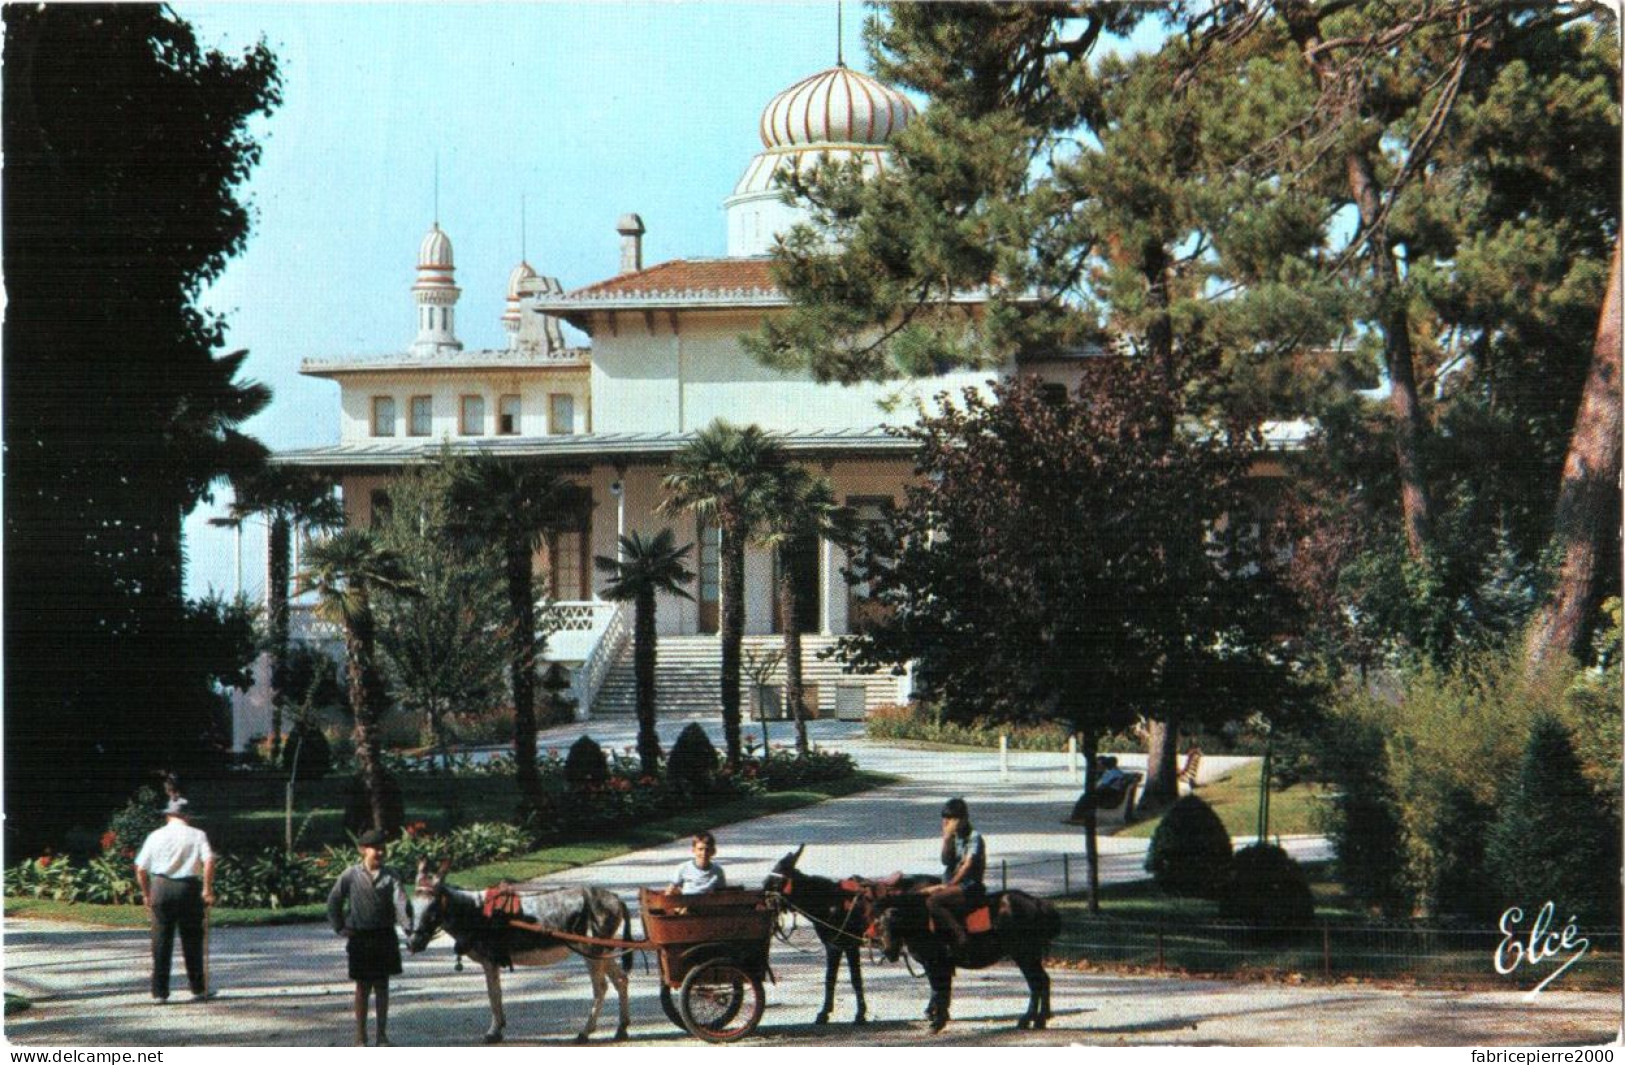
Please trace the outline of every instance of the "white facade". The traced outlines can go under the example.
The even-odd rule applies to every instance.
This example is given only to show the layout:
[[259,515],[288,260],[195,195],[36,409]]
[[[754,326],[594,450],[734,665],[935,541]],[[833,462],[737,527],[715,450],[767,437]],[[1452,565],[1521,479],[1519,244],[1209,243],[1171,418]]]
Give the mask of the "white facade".
[[[621,273],[569,292],[522,262],[510,274],[502,318],[510,343],[504,351],[464,351],[455,336],[456,289],[450,238],[436,223],[423,240],[412,297],[418,334],[406,352],[382,357],[306,360],[301,372],[335,381],[340,388],[338,445],[280,454],[279,461],[324,469],[340,483],[349,522],[366,526],[399,468],[430,459],[447,444],[553,466],[586,491],[580,529],[553,537],[540,551],[535,564],[552,582],[552,596],[586,627],[554,642],[584,659],[577,674],[588,702],[605,667],[600,652],[615,637],[613,611],[590,605],[601,583],[591,558],[615,555],[618,535],[673,527],[679,542],[697,544],[691,567],[702,572],[694,600],[662,600],[657,616],[662,635],[693,635],[716,631],[716,550],[693,517],[658,515],[671,456],[693,433],[720,418],[774,433],[788,453],[830,479],[838,499],[870,515],[900,498],[911,471],[908,443],[886,434],[882,426],[908,416],[917,400],[986,384],[987,372],[966,372],[920,381],[841,386],[766,367],[751,357],[740,341],[788,303],[770,282],[764,253],[801,212],[781,202],[776,175],[831,159],[858,159],[871,174],[886,165],[887,143],[915,113],[903,96],[841,66],[800,81],[768,104],[760,126],[765,150],[751,162],[726,204],[730,257],[642,265],[643,220],[630,213],[617,221]],[[850,632],[863,603],[841,574],[845,555],[823,542],[801,572],[817,614],[802,630],[829,636]],[[752,545],[746,555],[745,632],[762,636],[776,631],[773,557]],[[592,336],[590,348],[566,348],[559,324],[565,320]],[[896,697],[891,678],[876,678],[878,701]],[[1073,366],[1045,367],[1068,384],[1076,383]],[[833,706],[834,690],[821,693],[821,702]]]

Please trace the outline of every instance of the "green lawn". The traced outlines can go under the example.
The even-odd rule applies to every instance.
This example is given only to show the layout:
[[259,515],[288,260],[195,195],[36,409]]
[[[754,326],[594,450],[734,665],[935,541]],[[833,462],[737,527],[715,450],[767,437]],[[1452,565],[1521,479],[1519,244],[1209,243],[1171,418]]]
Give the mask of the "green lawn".
[[[483,888],[504,879],[518,882],[610,858],[684,836],[701,827],[716,829],[769,814],[787,811],[898,782],[898,777],[861,770],[845,779],[741,799],[630,828],[598,840],[573,842],[546,847],[525,856],[454,872],[450,879],[462,887]],[[147,919],[143,907],[82,904],[20,897],[6,899],[7,916],[50,918],[122,927],[146,927]],[[321,920],[326,912],[320,904],[277,909],[214,909],[211,923],[221,927]],[[218,822],[239,829],[257,824],[265,815],[253,811],[229,815],[217,813]],[[486,801],[503,802],[511,809],[512,778],[494,778],[505,786],[498,798],[497,789],[487,789]],[[265,843],[274,844],[281,840],[280,823]],[[408,818],[414,818],[410,781],[408,777]],[[483,819],[506,819],[507,813],[493,812]],[[301,845],[310,846],[309,832],[301,838]],[[489,784],[488,778],[473,778],[472,783]],[[726,835],[721,846],[726,855]]]
[[[1393,980],[1435,985],[1527,990],[1550,974],[1555,966],[1521,970],[1509,978],[1496,974],[1491,960],[1500,936],[1492,930],[1422,930],[1371,924],[1332,876],[1331,863],[1305,863],[1316,901],[1315,927],[1271,932],[1243,928],[1220,919],[1217,903],[1209,900],[1165,897],[1150,880],[1102,888],[1100,913],[1091,915],[1082,896],[1060,900],[1064,930],[1053,946],[1053,954],[1090,966],[1219,975],[1296,974],[1304,978]],[[1596,950],[1557,979],[1564,989],[1614,991],[1621,986],[1621,957],[1616,936],[1606,950]]]
[[[1196,794],[1213,808],[1233,837],[1252,837],[1256,833],[1259,783],[1262,765],[1260,761],[1245,765],[1197,789]],[[1270,794],[1269,836],[1317,834],[1322,830],[1315,825],[1315,811],[1325,805],[1325,789],[1322,785],[1301,783]],[[1162,819],[1160,815],[1128,826],[1114,834],[1149,839]]]

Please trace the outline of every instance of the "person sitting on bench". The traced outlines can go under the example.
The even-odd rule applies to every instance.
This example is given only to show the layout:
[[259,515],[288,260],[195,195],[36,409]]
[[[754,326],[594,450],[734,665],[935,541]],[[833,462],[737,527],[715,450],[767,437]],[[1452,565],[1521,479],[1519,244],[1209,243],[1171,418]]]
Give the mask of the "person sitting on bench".
[[1080,795],[1067,819],[1068,823],[1083,824],[1087,813],[1092,809],[1096,811],[1114,809],[1125,800],[1129,779],[1118,767],[1118,761],[1115,756],[1105,755],[1099,759],[1102,772],[1093,791],[1087,791]]

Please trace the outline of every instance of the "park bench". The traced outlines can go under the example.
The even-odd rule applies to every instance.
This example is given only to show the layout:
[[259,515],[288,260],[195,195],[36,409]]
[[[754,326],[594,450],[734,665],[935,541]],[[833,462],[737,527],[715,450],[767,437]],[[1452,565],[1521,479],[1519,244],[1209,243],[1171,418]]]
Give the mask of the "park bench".
[[1199,748],[1193,747],[1187,752],[1183,766],[1177,774],[1177,780],[1180,785],[1185,785],[1188,793],[1193,793],[1197,787],[1202,753]]

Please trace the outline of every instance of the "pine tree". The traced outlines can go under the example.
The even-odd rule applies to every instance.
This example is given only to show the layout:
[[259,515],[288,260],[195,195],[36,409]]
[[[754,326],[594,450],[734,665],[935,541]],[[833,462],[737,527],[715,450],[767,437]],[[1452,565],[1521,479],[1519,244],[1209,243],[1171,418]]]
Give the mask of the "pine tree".
[[1567,729],[1555,718],[1544,715],[1534,721],[1519,774],[1511,784],[1488,840],[1485,859],[1499,891],[1501,907],[1517,906],[1530,916],[1548,901],[1554,903],[1559,926],[1572,915],[1593,927],[1619,927],[1620,826],[1584,778]]

